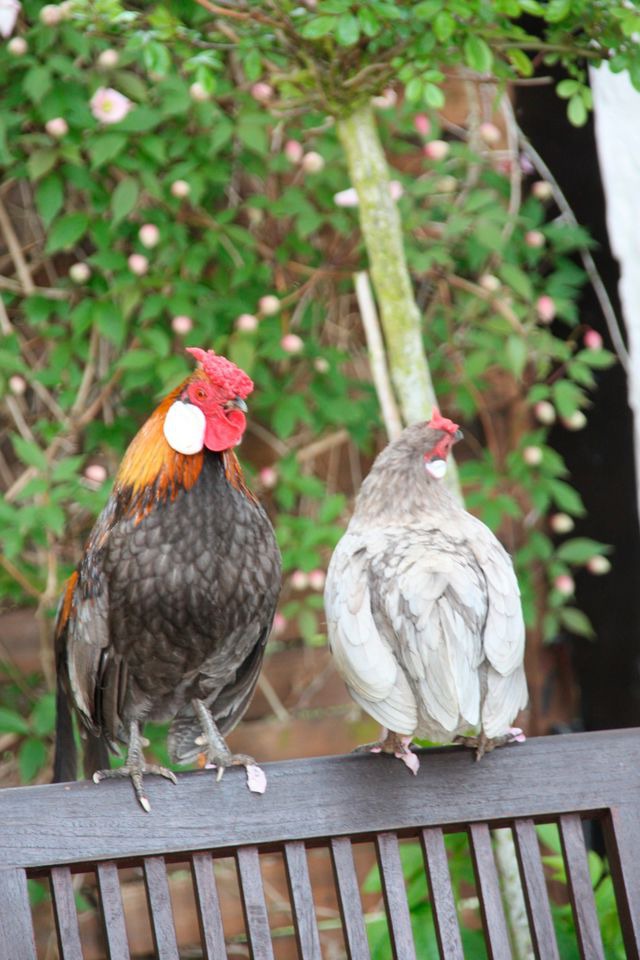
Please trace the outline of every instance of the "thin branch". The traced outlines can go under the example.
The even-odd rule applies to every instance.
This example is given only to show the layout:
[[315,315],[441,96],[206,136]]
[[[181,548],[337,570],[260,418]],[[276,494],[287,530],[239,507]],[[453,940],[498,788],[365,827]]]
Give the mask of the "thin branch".
[[[605,319],[614,349],[624,370],[628,373],[630,359],[617,316],[599,272],[591,253],[586,247],[581,246],[578,251],[584,268],[587,274]],[[521,148],[532,162],[538,171],[552,186],[554,201],[567,221],[574,226],[578,226],[578,222],[568,201],[558,182],[545,162],[525,136],[519,129],[519,139]]]
[[279,721],[286,722],[290,719],[290,713],[282,702],[275,689],[263,671],[259,675],[257,684],[274,714]]
[[35,292],[35,287],[21,247],[6,209],[1,198],[0,200],[0,229],[4,235],[8,249],[14,263],[18,277],[23,288],[27,295],[31,295]]
[[349,432],[345,429],[341,429],[331,434],[300,448],[296,453],[296,459],[301,463],[305,463],[313,460],[336,447],[349,442],[351,438]]
[[28,595],[40,601],[41,597],[41,593],[21,571],[4,555],[0,553],[0,565],[10,577],[17,582]]
[[399,437],[403,429],[388,370],[384,345],[378,319],[377,312],[367,271],[360,271],[354,275],[354,284],[363,326],[366,337],[372,374],[389,441],[393,441]]
[[446,281],[453,287],[465,291],[490,304],[509,324],[518,334],[523,335],[527,334],[525,330],[517,316],[505,302],[496,296],[494,292],[485,290],[484,288],[466,279],[453,274],[447,274]]
[[34,285],[31,291],[26,290],[20,282],[8,277],[0,276],[0,289],[4,289],[22,296],[28,296],[35,294],[47,299],[60,300],[69,299],[70,293],[66,290],[59,288],[36,286]]

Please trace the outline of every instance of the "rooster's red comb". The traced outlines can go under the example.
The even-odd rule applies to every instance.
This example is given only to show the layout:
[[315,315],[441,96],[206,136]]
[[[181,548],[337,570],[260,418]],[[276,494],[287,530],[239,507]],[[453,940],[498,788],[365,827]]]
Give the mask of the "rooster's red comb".
[[431,418],[426,425],[431,428],[444,431],[452,436],[455,435],[459,428],[458,424],[447,418],[442,416],[438,408],[434,405]]
[[227,391],[230,396],[237,397],[244,399],[253,391],[254,385],[250,377],[235,364],[223,356],[216,355],[213,350],[206,351],[198,347],[185,348],[200,364],[204,372],[215,385]]

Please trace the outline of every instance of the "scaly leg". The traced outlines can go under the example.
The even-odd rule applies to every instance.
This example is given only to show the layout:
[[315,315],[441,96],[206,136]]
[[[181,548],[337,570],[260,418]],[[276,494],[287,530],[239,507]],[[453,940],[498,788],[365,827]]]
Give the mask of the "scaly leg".
[[171,770],[156,764],[147,764],[144,759],[143,747],[149,745],[149,741],[141,736],[137,721],[132,721],[129,730],[129,739],[126,763],[122,767],[115,769],[107,769],[94,772],[93,779],[96,784],[105,779],[113,779],[125,777],[130,777],[138,801],[145,811],[149,812],[151,808],[143,789],[143,774],[150,774],[159,775],[177,784],[177,778]]
[[477,736],[458,736],[453,741],[454,744],[465,746],[476,750],[476,761],[479,761],[485,754],[499,747],[516,742],[524,742],[526,738],[523,732],[520,728],[512,727],[505,735],[493,738],[489,738],[482,732]]
[[205,748],[203,752],[205,757],[206,765],[213,765],[218,768],[217,781],[219,782],[228,767],[236,765],[245,767],[247,774],[247,785],[252,792],[262,793],[266,788],[266,779],[262,770],[258,767],[254,758],[244,754],[234,754],[230,751],[211,714],[205,703],[197,699],[193,699],[192,704],[202,729],[202,735],[196,738],[195,743]]
[[403,762],[413,774],[417,775],[420,764],[417,755],[411,751],[412,736],[402,735],[401,735],[382,727],[379,741],[361,745],[355,748],[354,753],[367,752],[378,753],[383,752],[392,754]]

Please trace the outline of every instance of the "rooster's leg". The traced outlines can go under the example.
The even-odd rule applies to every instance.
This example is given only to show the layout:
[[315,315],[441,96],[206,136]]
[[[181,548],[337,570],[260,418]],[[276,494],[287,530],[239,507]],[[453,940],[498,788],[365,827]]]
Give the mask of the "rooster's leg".
[[151,808],[143,789],[143,774],[150,774],[160,775],[177,784],[177,779],[174,773],[167,768],[154,764],[147,764],[144,759],[143,746],[148,746],[148,741],[141,736],[137,721],[132,721],[130,725],[127,758],[125,763],[121,768],[100,770],[93,773],[93,779],[96,784],[104,779],[112,779],[126,777],[131,779],[137,799],[145,811],[149,812]]
[[247,778],[249,789],[255,792],[263,792],[267,782],[253,757],[243,754],[235,754],[230,751],[211,714],[204,702],[195,699],[191,702],[202,729],[202,735],[196,738],[195,743],[204,748],[203,752],[207,764],[213,764],[218,768],[217,781],[221,779],[226,768],[236,765],[244,766],[247,770]]
[[364,744],[355,748],[354,752],[390,753],[402,761],[415,776],[420,766],[418,756],[411,751],[412,736],[401,735],[382,727],[379,741]]
[[523,742],[526,738],[522,730],[516,727],[512,727],[505,735],[489,739],[483,731],[477,736],[457,736],[452,743],[476,750],[476,760],[479,761],[485,754],[499,747],[516,742]]

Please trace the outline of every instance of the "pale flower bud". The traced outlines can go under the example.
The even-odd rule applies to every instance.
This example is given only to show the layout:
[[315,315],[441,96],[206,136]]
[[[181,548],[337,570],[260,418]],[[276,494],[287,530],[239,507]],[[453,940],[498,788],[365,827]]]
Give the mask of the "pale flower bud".
[[239,315],[235,322],[235,329],[242,332],[253,332],[258,328],[259,322],[258,318],[254,315],[245,313],[240,315]]
[[268,316],[277,314],[280,309],[280,301],[277,296],[269,294],[261,297],[258,304],[259,312],[264,315]]
[[64,18],[64,11],[62,10],[60,5],[52,4],[47,4],[40,9],[39,16],[41,23],[48,26],[54,26],[60,23]]
[[21,36],[15,36],[7,44],[7,49],[10,54],[14,56],[22,56],[27,53],[28,49],[27,41]]
[[10,377],[8,383],[12,393],[17,396],[22,396],[26,392],[27,386],[26,380],[21,375],[15,374]]
[[538,230],[529,230],[525,235],[524,240],[526,245],[532,248],[540,248],[544,247],[546,241],[543,233]]
[[544,425],[550,425],[554,423],[556,419],[556,412],[554,406],[548,401],[539,401],[534,408],[534,412],[537,420]]
[[81,284],[86,282],[91,277],[91,270],[88,264],[81,262],[76,262],[69,267],[69,276],[74,283]]
[[149,264],[148,258],[142,254],[134,253],[129,256],[128,261],[128,265],[131,272],[139,276],[141,276],[147,273]]
[[107,472],[104,466],[100,464],[94,463],[86,466],[83,474],[86,480],[88,480],[92,485],[99,486],[107,479]]
[[532,193],[538,200],[547,200],[553,197],[553,187],[548,181],[542,180],[538,180],[532,184]]
[[300,163],[304,155],[304,149],[301,143],[295,140],[291,139],[284,144],[284,154],[291,163],[296,164]]
[[114,49],[109,48],[102,51],[97,58],[97,65],[100,69],[104,69],[106,70],[115,68],[118,64],[119,60],[119,53]]
[[139,239],[143,246],[150,249],[156,246],[160,239],[160,233],[159,228],[154,224],[148,223],[141,226],[138,235]]
[[565,534],[571,532],[574,528],[575,525],[573,519],[567,513],[555,513],[549,519],[549,523],[553,532],[559,534]]
[[187,315],[177,315],[172,318],[171,325],[173,332],[180,336],[186,335],[193,329],[193,322],[191,317]]
[[262,81],[258,81],[251,86],[251,94],[256,101],[263,102],[270,100],[273,95],[273,89],[271,85]]
[[170,189],[173,196],[181,199],[187,197],[190,192],[190,184],[186,181],[182,179],[178,179],[172,183]]
[[297,335],[293,333],[288,333],[282,337],[280,344],[284,351],[290,354],[297,354],[303,351],[304,345],[303,340]]
[[287,626],[288,622],[284,615],[281,612],[277,611],[274,616],[272,630],[273,634],[276,635],[283,633]]
[[326,577],[324,570],[320,569],[315,569],[309,573],[309,585],[313,590],[320,591],[324,588]]
[[426,143],[423,149],[425,156],[430,159],[436,161],[443,160],[448,155],[450,148],[449,143],[440,139],[435,139]]
[[573,594],[575,590],[575,583],[572,577],[568,574],[559,574],[554,581],[554,586],[559,593],[566,596]]
[[501,281],[495,275],[489,274],[483,274],[479,279],[479,284],[481,287],[489,292],[497,292],[501,287]]
[[549,295],[543,294],[536,300],[536,312],[541,323],[546,324],[550,324],[556,316],[556,308],[555,301]]
[[278,481],[278,472],[273,466],[266,466],[259,471],[259,478],[260,482],[265,489],[271,489],[275,487]]
[[309,579],[307,574],[301,570],[295,570],[291,576],[290,581],[292,589],[299,591],[307,589],[309,585]]
[[541,448],[537,446],[528,446],[524,448],[522,456],[525,463],[530,466],[537,466],[541,464],[543,457],[543,452]]
[[496,145],[501,140],[502,134],[499,128],[493,122],[484,122],[479,125],[478,131],[480,138],[488,145]]
[[204,102],[210,99],[210,95],[202,83],[196,81],[190,85],[189,92],[191,99],[197,102]]
[[570,417],[564,419],[563,423],[566,428],[571,431],[578,431],[584,428],[587,424],[587,417],[581,410],[577,410],[572,413]]
[[329,362],[326,358],[322,357],[318,357],[313,360],[313,365],[316,371],[322,374],[324,374],[328,372],[330,368]]
[[66,120],[62,116],[48,120],[45,124],[45,131],[51,136],[55,138],[60,138],[65,136],[68,132],[68,125]]
[[414,129],[422,136],[427,137],[431,130],[431,123],[430,119],[426,114],[422,113],[423,114],[416,114],[413,120]]
[[603,339],[599,332],[593,329],[586,330],[583,340],[584,346],[586,349],[596,351],[602,349],[603,345]]
[[597,575],[603,575],[609,573],[611,569],[611,563],[607,557],[600,555],[595,555],[587,561],[586,566],[590,573]]
[[306,173],[318,173],[325,167],[325,159],[317,152],[313,151],[309,151],[303,155],[301,164],[303,169]]

